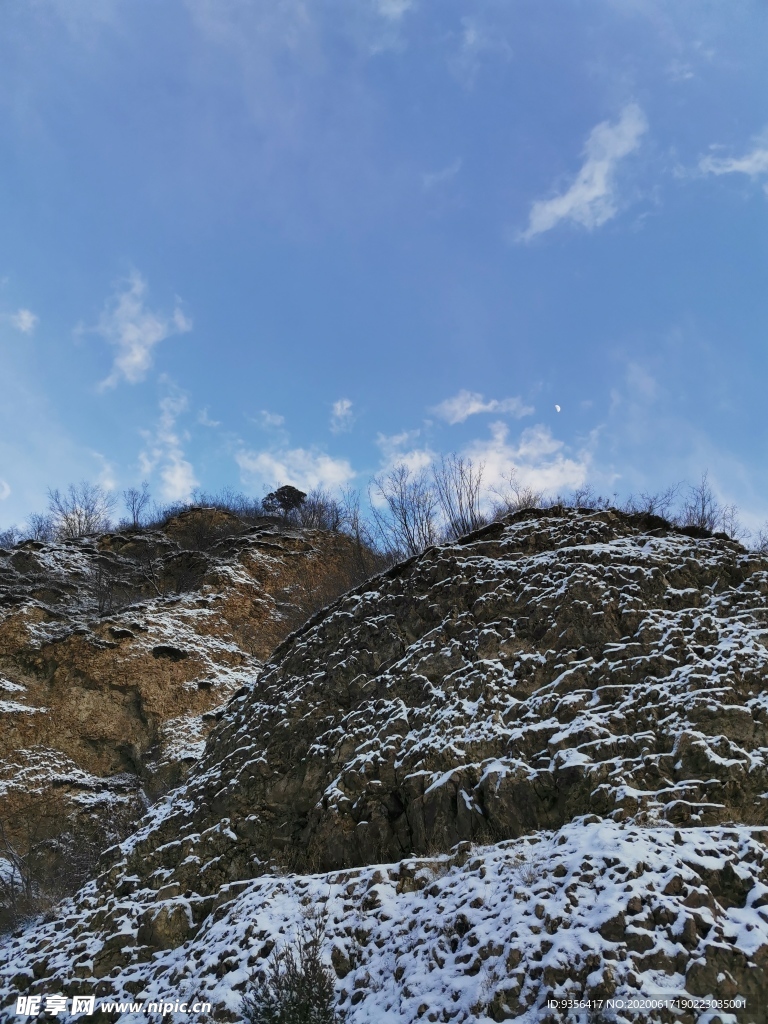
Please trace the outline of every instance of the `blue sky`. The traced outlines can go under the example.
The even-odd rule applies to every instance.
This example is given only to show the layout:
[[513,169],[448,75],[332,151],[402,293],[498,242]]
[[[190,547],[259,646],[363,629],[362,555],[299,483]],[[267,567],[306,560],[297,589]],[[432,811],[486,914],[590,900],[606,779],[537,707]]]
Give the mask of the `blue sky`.
[[720,500],[738,503],[748,526],[768,517],[766,383],[768,308],[768,6],[737,0],[558,0],[313,0],[6,0],[0,7],[0,527],[44,507],[46,489],[86,478],[119,491],[147,478],[156,500],[183,500],[193,488],[235,487],[259,495],[279,484],[365,487],[372,474],[401,459],[420,466],[436,453],[458,451],[484,462],[488,487],[514,467],[520,481],[557,492],[585,483],[620,495],[698,478],[706,468]]

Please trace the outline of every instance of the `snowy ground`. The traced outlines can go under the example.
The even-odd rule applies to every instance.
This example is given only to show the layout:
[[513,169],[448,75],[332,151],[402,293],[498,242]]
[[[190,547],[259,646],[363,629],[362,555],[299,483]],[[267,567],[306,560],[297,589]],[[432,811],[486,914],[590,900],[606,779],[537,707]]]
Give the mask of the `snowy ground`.
[[[556,832],[489,847],[462,845],[450,855],[312,876],[266,876],[221,890],[214,911],[192,939],[96,984],[101,1000],[210,1000],[217,1020],[239,1020],[241,994],[274,946],[290,942],[314,913],[325,917],[325,957],[338,976],[337,990],[350,1024],[407,1024],[414,1021],[486,1022],[514,1017],[521,1024],[550,1020],[587,1021],[585,1010],[547,1010],[547,999],[601,999],[610,1022],[685,1020],[731,1024],[766,1020],[765,967],[768,956],[768,835],[745,828],[648,829],[609,822],[574,822]],[[23,990],[24,965],[34,961],[36,950],[61,948],[48,961],[52,977],[89,976],[102,939],[78,931],[79,918],[65,917],[7,943],[2,986]],[[692,995],[717,998],[722,1006],[745,999],[746,1009],[695,1014],[611,1009],[609,1001],[657,1000]],[[134,940],[140,924],[135,901],[116,899],[108,911],[113,941]],[[164,914],[195,914],[189,900],[176,896],[165,901]],[[698,964],[698,986],[678,972],[692,959]],[[120,1024],[141,1024],[148,1016],[129,1012],[119,1016]],[[182,1022],[184,1014],[164,1018]]]

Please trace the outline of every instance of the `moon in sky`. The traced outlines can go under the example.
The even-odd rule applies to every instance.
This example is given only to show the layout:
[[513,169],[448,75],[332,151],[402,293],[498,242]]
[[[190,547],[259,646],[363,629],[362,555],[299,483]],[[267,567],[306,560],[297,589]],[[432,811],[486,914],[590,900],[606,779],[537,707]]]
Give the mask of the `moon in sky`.
[[558,414],[561,410],[561,406],[556,404],[555,407],[556,412],[558,412]]

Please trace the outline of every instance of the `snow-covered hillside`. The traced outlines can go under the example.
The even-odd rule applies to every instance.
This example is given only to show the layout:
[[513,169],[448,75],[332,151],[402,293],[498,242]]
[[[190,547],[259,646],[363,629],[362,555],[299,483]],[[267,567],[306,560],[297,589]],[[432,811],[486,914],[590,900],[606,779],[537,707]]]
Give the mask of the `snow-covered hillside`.
[[[651,517],[555,508],[519,514],[450,546],[428,550],[341,599],[284,642],[257,678],[229,704],[186,784],[154,807],[139,831],[114,852],[101,875],[58,920],[11,937],[5,944],[5,1005],[21,992],[94,990],[101,998],[146,998],[169,991],[210,996],[214,1020],[239,1020],[239,994],[274,946],[298,927],[303,907],[327,906],[327,953],[351,1021],[587,1020],[586,1009],[547,1000],[624,1000],[602,1008],[606,1020],[767,1021],[768,935],[768,702],[766,698],[768,562],[723,537],[693,537]],[[653,999],[686,995],[720,1002],[710,1013],[653,1006]]]

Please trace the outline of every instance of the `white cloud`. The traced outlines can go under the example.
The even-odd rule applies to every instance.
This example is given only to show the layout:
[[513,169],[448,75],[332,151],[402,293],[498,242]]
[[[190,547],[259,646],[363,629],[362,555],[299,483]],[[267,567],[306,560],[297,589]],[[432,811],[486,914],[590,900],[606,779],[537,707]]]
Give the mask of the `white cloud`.
[[285,422],[285,417],[282,415],[270,412],[267,410],[260,410],[259,415],[259,421],[261,426],[266,429],[275,429],[283,426]]
[[472,415],[483,413],[508,414],[518,418],[534,413],[533,407],[525,405],[520,397],[512,397],[500,400],[492,399],[486,401],[482,394],[463,389],[454,396],[445,400],[432,408],[432,412],[452,425],[463,422]]
[[354,420],[354,416],[352,410],[353,403],[349,399],[343,398],[333,403],[330,428],[333,433],[340,433],[350,431]]
[[433,172],[427,172],[422,174],[422,187],[424,191],[428,191],[436,186],[448,181],[455,177],[461,169],[462,165],[462,159],[457,157],[450,164],[443,168]]
[[474,441],[463,453],[484,466],[483,481],[485,488],[502,487],[512,471],[522,486],[553,494],[566,491],[580,486],[585,482],[590,466],[591,459],[588,451],[580,451],[575,458],[567,454],[564,443],[554,438],[548,427],[539,424],[524,430],[517,443],[510,442],[508,426],[501,422],[491,423],[491,439]]
[[117,484],[113,464],[101,453],[97,451],[91,451],[91,455],[97,460],[100,466],[100,471],[97,480],[100,486],[109,491],[115,490]]
[[0,478],[0,501],[4,501],[10,496],[11,492],[11,487],[4,479]]
[[183,444],[188,438],[187,433],[180,433],[177,428],[177,421],[180,415],[188,409],[187,397],[175,390],[160,401],[160,416],[155,433],[143,432],[148,445],[140,454],[140,462],[142,474],[148,476],[158,471],[161,483],[161,496],[168,501],[186,500],[199,482],[196,478],[193,467],[185,455]]
[[591,132],[584,148],[585,161],[573,184],[563,193],[550,199],[536,201],[531,208],[528,228],[518,236],[522,241],[529,241],[534,237],[553,228],[562,221],[569,220],[590,230],[600,226],[615,216],[619,209],[615,177],[618,162],[636,150],[648,127],[646,117],[638,105],[630,104],[624,108],[617,123],[601,122]]
[[719,157],[711,155],[701,159],[699,163],[699,170],[705,174],[721,175],[735,173],[744,174],[754,179],[768,174],[768,144],[761,140],[749,153],[741,157]]
[[416,472],[429,466],[436,457],[435,451],[428,447],[419,447],[417,443],[421,432],[416,430],[390,435],[378,434],[376,442],[382,454],[382,468],[386,470],[398,464],[405,464],[412,472]]
[[236,456],[236,460],[244,477],[250,482],[256,482],[271,487],[288,484],[309,492],[314,488],[339,488],[349,483],[356,475],[348,460],[333,457],[316,449],[295,448],[261,452],[241,451]]
[[28,309],[24,308],[20,308],[16,313],[10,316],[10,322],[15,328],[25,334],[31,334],[39,321],[39,317]]
[[148,309],[145,304],[146,282],[142,275],[134,271],[125,283],[124,287],[108,301],[96,326],[87,330],[99,335],[117,350],[111,372],[100,384],[101,389],[115,387],[121,378],[130,383],[138,383],[144,379],[152,365],[154,347],[171,336],[192,330],[192,322],[177,305],[172,314],[166,316]]

